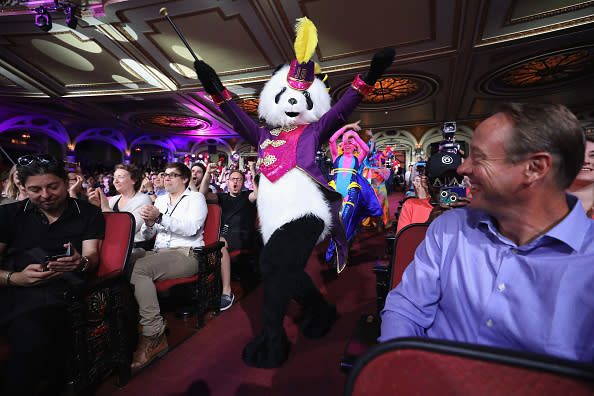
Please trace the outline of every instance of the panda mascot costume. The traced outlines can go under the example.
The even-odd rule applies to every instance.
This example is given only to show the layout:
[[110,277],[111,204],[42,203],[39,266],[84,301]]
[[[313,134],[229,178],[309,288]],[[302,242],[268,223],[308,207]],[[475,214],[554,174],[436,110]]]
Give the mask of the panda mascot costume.
[[290,301],[295,300],[304,308],[304,316],[299,329],[308,338],[322,338],[336,319],[336,307],[326,301],[304,269],[315,245],[331,233],[335,240],[337,257],[337,268],[340,273],[346,264],[347,252],[346,237],[339,215],[343,199],[340,194],[328,186],[327,181],[315,162],[316,151],[338,129],[343,126],[364,95],[371,91],[376,81],[393,61],[395,53],[394,48],[387,48],[373,56],[370,69],[362,76],[358,76],[340,100],[333,107],[324,82],[315,75],[315,63],[310,60],[317,45],[317,30],[309,19],[300,17],[296,26],[295,59],[292,63],[278,68],[261,92],[258,113],[267,125],[259,125],[240,109],[223,86],[215,71],[205,62],[198,60],[194,64],[198,77],[206,91],[244,139],[257,148],[260,173],[257,206],[264,246],[260,255],[260,267],[264,290],[263,313],[263,330],[243,348],[243,359],[247,365],[263,368],[279,367],[287,360],[290,346],[282,323]]

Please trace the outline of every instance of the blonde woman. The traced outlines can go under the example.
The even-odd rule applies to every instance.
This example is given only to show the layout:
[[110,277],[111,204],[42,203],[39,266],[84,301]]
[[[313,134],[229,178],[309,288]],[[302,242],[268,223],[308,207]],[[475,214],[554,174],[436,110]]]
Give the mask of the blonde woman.
[[26,191],[18,179],[18,172],[15,164],[11,169],[8,177],[8,181],[6,189],[6,199],[2,200],[2,204],[5,204],[22,200],[26,199],[27,197]]

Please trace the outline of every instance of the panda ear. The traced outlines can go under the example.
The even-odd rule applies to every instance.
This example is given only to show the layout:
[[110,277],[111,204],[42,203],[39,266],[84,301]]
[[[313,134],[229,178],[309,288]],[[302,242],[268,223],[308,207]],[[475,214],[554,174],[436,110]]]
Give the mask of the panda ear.
[[318,73],[320,74],[316,74],[316,77],[324,83],[328,91],[330,88],[328,81],[328,75],[325,73]]
[[281,69],[285,66],[287,65],[285,64],[281,64],[277,66],[273,72],[272,75],[273,76]]

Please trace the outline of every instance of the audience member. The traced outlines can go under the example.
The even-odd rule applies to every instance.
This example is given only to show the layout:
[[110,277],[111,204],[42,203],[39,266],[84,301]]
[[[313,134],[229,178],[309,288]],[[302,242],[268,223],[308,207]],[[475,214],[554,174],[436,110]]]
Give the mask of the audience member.
[[[398,221],[396,233],[407,225],[415,223],[424,223],[433,219],[444,210],[451,208],[451,206],[440,207],[440,190],[441,187],[447,187],[461,184],[463,177],[456,174],[456,169],[461,163],[461,155],[444,152],[434,154],[428,162],[426,169],[427,176],[416,176],[414,181],[415,197],[406,200],[402,206]],[[441,210],[437,212],[430,218],[430,213],[438,206]],[[453,205],[457,207],[461,205],[457,203]],[[464,205],[469,201],[463,201]]]
[[163,177],[164,173],[163,171],[157,171],[153,177],[152,181],[145,177],[145,182],[142,183],[145,185],[145,192],[150,198],[153,203],[154,203],[157,197],[163,195],[167,193],[164,186],[164,181]]
[[380,341],[407,336],[424,336],[548,354],[591,363],[594,359],[594,294],[591,289],[594,282],[594,222],[588,218],[576,197],[565,193],[582,167],[584,152],[584,136],[578,119],[562,105],[510,104],[480,124],[475,131],[470,147],[470,155],[458,169],[458,173],[469,177],[473,195],[470,206],[449,211],[439,217],[430,225],[425,239],[418,248],[399,285],[389,293],[383,310]]
[[411,177],[413,169],[413,164],[409,164],[408,170],[405,173],[405,190],[409,189],[411,185],[412,181],[411,182]]
[[0,205],[7,203],[11,203],[15,201],[7,197],[7,188],[9,180],[10,170],[11,169],[7,169],[1,173],[0,176]]
[[[136,227],[136,231],[134,239],[134,247],[137,249],[148,249],[147,241],[140,230],[145,221],[140,214],[141,209],[148,204],[153,204],[149,196],[139,191],[142,180],[142,173],[135,165],[129,164],[119,164],[115,166],[114,175],[114,185],[115,189],[118,194],[109,198],[106,197],[102,188],[89,189],[88,199],[92,203],[100,207],[103,212],[119,212],[124,211],[132,213],[135,219]],[[143,251],[134,251],[134,258],[143,255]]]
[[9,175],[7,183],[6,192],[6,197],[10,200],[6,200],[2,203],[7,203],[24,200],[27,196],[25,189],[21,183],[18,177],[18,171],[16,163],[11,169]]
[[[208,203],[218,203],[221,207],[222,214],[220,240],[226,244],[222,249],[221,274],[223,287],[220,310],[225,310],[231,307],[234,300],[234,295],[231,290],[231,271],[229,251],[253,248],[256,231],[255,230],[257,187],[252,191],[243,191],[244,174],[238,170],[232,171],[228,181],[228,192],[215,194],[208,191],[210,177],[217,171],[217,163],[210,163],[207,168],[205,176],[200,185],[200,192],[204,194]],[[250,161],[250,167],[255,174],[255,164]]]
[[581,170],[568,190],[568,192],[579,197],[582,205],[584,208],[588,216],[594,219],[594,134],[586,135],[586,148],[584,162]]
[[135,286],[135,296],[139,305],[140,323],[142,330],[140,339],[133,357],[132,368],[137,369],[145,367],[151,360],[169,350],[165,332],[166,324],[161,314],[154,281],[159,280],[191,277],[197,273],[197,263],[192,253],[192,248],[204,246],[203,235],[204,224],[207,214],[207,206],[203,195],[195,192],[188,191],[187,187],[191,177],[190,169],[182,163],[167,163],[164,175],[164,182],[167,194],[157,197],[154,206],[150,204],[144,206],[140,211],[140,215],[144,221],[141,230],[145,240],[156,236],[154,248],[136,261],[130,281]]
[[74,198],[85,200],[89,200],[83,188],[83,183],[84,179],[80,173],[73,171],[69,171],[67,174],[69,187],[68,185],[69,197]]
[[113,196],[117,195],[117,193],[113,184],[113,178],[111,175],[107,175],[102,177],[102,189],[106,197],[113,197]]
[[[0,321],[0,331],[6,338],[10,347],[9,360],[1,372],[2,382],[0,395],[38,394],[42,381],[49,381],[45,394],[59,394],[65,382],[65,366],[72,335],[63,296],[65,290],[83,281],[83,273],[90,271],[98,264],[100,240],[104,238],[105,222],[100,210],[86,202],[68,197],[67,178],[63,163],[45,155],[29,155],[19,158],[18,173],[20,181],[27,191],[28,199],[0,207]],[[71,244],[71,256],[49,261],[46,272],[42,266],[46,256],[64,253],[67,243]]]

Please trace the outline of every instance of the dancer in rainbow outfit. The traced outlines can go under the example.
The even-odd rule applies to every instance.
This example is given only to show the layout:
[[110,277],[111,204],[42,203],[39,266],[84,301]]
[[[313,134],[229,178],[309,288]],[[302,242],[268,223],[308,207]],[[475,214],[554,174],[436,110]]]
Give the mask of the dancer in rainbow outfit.
[[[361,169],[362,175],[369,183],[373,189],[382,209],[381,213],[384,228],[388,228],[392,226],[389,213],[388,196],[385,181],[389,176],[390,171],[386,166],[387,159],[393,153],[389,146],[382,152],[377,152],[375,142],[370,131],[367,131],[371,138],[368,144],[368,156],[363,160]],[[363,226],[368,226],[382,228],[380,224],[376,224],[376,219],[371,217],[363,221]]]
[[[350,243],[356,233],[357,226],[365,217],[381,215],[382,209],[370,185],[359,173],[360,164],[367,156],[369,149],[367,145],[356,132],[360,130],[359,121],[355,123],[348,124],[336,131],[329,140],[330,151],[334,168],[331,172],[333,179],[328,184],[343,196],[343,205],[341,211],[341,220],[345,229],[348,243]],[[326,254],[326,261],[331,261],[335,248],[332,238]],[[336,142],[341,135],[343,140],[340,146],[342,153],[339,152]]]

